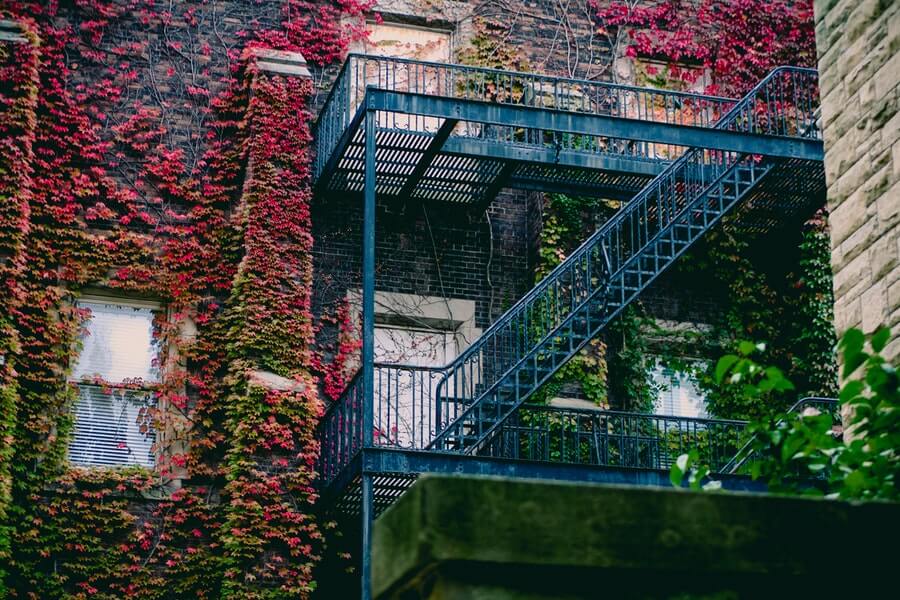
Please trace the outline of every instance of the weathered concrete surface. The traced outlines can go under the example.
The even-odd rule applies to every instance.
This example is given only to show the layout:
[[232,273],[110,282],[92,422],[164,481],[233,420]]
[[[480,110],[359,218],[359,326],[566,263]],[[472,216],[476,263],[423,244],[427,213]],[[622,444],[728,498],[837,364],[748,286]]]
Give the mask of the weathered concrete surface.
[[882,324],[892,326],[894,336],[885,353],[890,358],[900,356],[900,175],[900,12],[900,3],[895,0],[815,0],[816,30],[825,149],[825,163],[831,226],[836,325],[839,334],[851,327],[860,327],[869,333]]
[[[477,477],[423,476],[405,496],[379,518],[374,528],[373,591],[377,599],[476,599],[509,600],[640,597],[645,598],[700,597],[704,598],[773,597],[860,597],[894,576],[894,552],[890,550],[900,535],[900,505],[878,504],[855,505],[821,500],[775,497],[756,494],[721,494]],[[844,576],[836,583],[835,564]],[[845,574],[859,572],[859,580]]]

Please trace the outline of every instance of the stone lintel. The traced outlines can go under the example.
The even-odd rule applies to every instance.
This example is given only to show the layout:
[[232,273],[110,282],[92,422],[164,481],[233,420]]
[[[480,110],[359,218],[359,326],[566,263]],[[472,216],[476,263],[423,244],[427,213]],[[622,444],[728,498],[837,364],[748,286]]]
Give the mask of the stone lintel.
[[267,371],[259,370],[252,370],[248,376],[248,384],[258,386],[270,390],[276,391],[293,392],[301,392],[306,389],[306,385],[299,381],[281,376]]
[[308,78],[312,77],[304,57],[299,51],[284,51],[265,48],[251,48],[250,55],[255,61],[260,71]]
[[375,522],[372,560],[374,597],[380,600],[464,598],[519,600],[594,598],[771,598],[854,597],[863,591],[851,587],[845,596],[839,587],[861,585],[857,578],[835,577],[841,573],[865,574],[867,590],[892,589],[894,554],[884,548],[900,535],[900,505],[874,502],[865,504],[743,493],[715,493],[643,487],[625,487],[487,477],[425,475]]
[[0,41],[4,42],[25,43],[29,42],[28,38],[23,35],[23,31],[20,24],[11,20],[4,20],[0,19]]

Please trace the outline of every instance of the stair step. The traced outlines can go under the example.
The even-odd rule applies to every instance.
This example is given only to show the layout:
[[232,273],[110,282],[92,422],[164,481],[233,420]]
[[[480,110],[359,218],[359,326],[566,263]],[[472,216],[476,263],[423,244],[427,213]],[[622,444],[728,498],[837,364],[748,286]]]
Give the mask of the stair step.
[[[581,284],[582,271],[564,270],[558,285],[536,295],[523,318],[513,324],[529,327],[531,317],[539,324],[549,316],[555,328],[538,341],[530,336],[522,338],[517,344],[528,343],[530,347],[514,349],[514,359],[520,360],[519,366],[500,380],[492,379],[481,387],[493,392],[476,394],[468,411],[446,429],[438,446],[476,453],[491,446],[497,440],[486,433],[506,420],[537,387],[571,358],[573,351],[587,341],[607,324],[609,315],[623,307],[693,242],[707,231],[731,205],[754,187],[767,170],[756,164],[734,165],[727,174],[716,168],[707,170],[682,162],[682,174],[672,173],[670,180],[662,180],[650,195],[639,196],[632,202],[643,202],[635,210],[622,217],[620,229],[611,229],[606,239],[597,235],[595,247],[588,246],[587,254],[578,254],[580,261],[587,255],[592,262],[612,254],[618,272],[591,275],[591,286],[599,280],[606,288],[596,291],[589,301],[576,286]],[[546,308],[559,306],[570,292],[571,301],[563,301],[563,315]],[[642,244],[629,250],[628,226],[632,227],[631,244]],[[725,175],[714,184],[705,183],[719,174]],[[679,189],[679,181],[686,182],[690,176],[690,185]],[[625,256],[631,261],[623,268],[622,261]],[[708,187],[702,190],[696,187],[697,182]]]

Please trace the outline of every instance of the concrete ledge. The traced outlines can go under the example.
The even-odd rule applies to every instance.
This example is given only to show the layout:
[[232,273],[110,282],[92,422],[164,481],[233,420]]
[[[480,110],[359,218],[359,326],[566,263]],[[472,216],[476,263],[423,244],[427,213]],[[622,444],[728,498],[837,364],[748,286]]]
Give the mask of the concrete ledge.
[[252,57],[256,62],[257,66],[261,71],[308,78],[312,77],[304,57],[300,52],[294,51],[282,51],[264,48],[253,48],[249,50]]
[[0,42],[28,43],[28,39],[23,33],[21,25],[15,21],[0,19]]
[[871,503],[860,505],[819,500],[732,493],[693,493],[675,490],[529,481],[483,477],[425,476],[375,523],[372,564],[374,597],[381,599],[445,598],[477,598],[506,599],[630,597],[667,598],[682,594],[713,594],[718,597],[833,597],[846,582],[851,597],[859,597],[861,582],[874,591],[875,580],[892,577],[894,554],[890,549],[900,535],[900,505]]

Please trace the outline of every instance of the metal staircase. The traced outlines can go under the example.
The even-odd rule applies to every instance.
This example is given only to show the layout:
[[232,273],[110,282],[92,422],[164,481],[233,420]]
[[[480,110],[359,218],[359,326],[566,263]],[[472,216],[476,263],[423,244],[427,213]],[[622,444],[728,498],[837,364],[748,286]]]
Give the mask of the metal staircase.
[[[767,175],[785,163],[783,159],[761,155],[692,147],[660,174],[492,326],[446,369],[437,387],[438,431],[427,449],[473,455],[488,444],[502,423],[661,273],[737,204],[748,198]],[[814,112],[815,71],[786,67],[774,70],[718,121],[714,129],[803,139],[818,138]]]
[[[318,115],[314,176],[316,197],[342,201],[362,195],[362,358],[359,370],[319,422],[321,501],[340,514],[360,517],[362,597],[368,598],[373,517],[393,503],[421,473],[462,473],[606,483],[668,485],[667,468],[675,456],[692,448],[701,453],[729,489],[754,489],[750,479],[733,474],[747,454],[745,422],[527,405],[526,401],[666,269],[735,207],[742,206],[736,225],[755,234],[786,226],[821,201],[824,192],[823,147],[817,124],[817,76],[814,70],[785,67],[774,70],[741,100],[422,61],[350,55]],[[475,213],[484,209],[504,187],[621,199],[622,208],[491,326],[451,364],[441,367],[376,362],[374,349],[376,203],[438,202]]]
[[[388,506],[420,472],[461,472],[652,484],[667,481],[662,472],[675,449],[714,441],[716,459],[733,456],[743,440],[731,433],[744,425],[712,419],[653,421],[653,415],[577,415],[523,405],[532,394],[696,241],[739,205],[739,217],[729,223],[754,235],[789,225],[820,205],[824,188],[822,140],[817,125],[817,74],[812,70],[786,67],[775,70],[742,99],[736,100],[453,65],[350,55],[320,113],[317,127],[316,194],[344,201],[363,193],[363,356],[359,371],[321,419],[319,434],[322,449],[318,467],[323,495],[336,506]],[[373,352],[375,269],[375,200],[456,204],[462,211],[478,211],[504,187],[583,193],[624,200],[620,210],[446,367],[377,362]],[[550,432],[562,422],[574,427],[580,452],[535,452],[550,439],[567,439],[568,431]]]

